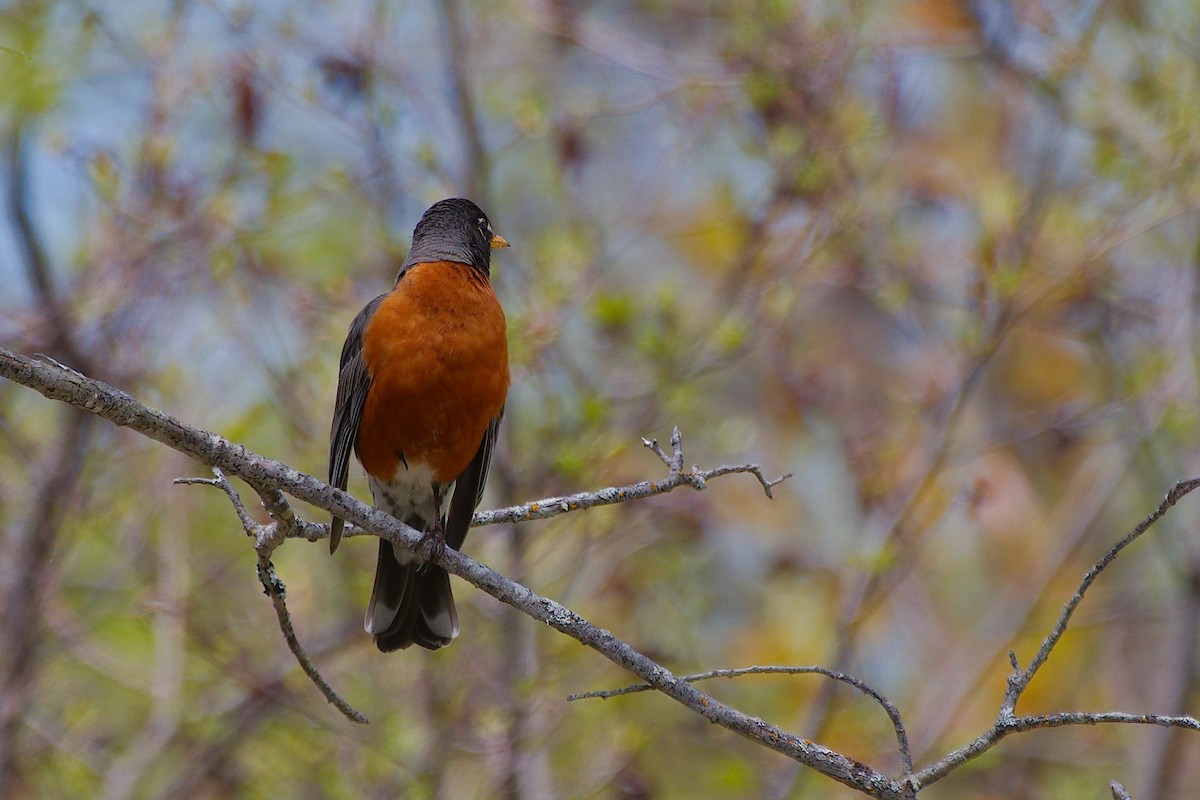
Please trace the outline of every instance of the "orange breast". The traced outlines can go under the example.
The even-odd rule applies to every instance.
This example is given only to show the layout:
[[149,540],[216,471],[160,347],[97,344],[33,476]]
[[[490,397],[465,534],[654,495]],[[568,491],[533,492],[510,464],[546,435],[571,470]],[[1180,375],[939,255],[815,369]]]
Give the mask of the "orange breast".
[[487,280],[472,267],[451,262],[434,262],[413,266],[375,312],[364,333],[363,354],[371,379],[355,448],[367,474],[390,481],[397,471],[401,452],[410,465],[427,464],[439,482],[446,483],[457,478],[473,459],[490,421],[500,413],[507,394],[509,379],[505,316]]

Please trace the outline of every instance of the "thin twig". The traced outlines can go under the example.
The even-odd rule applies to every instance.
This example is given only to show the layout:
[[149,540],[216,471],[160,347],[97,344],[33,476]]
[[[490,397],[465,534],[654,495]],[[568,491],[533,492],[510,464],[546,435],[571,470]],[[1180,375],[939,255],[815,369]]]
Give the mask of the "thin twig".
[[[551,518],[562,514],[652,497],[670,492],[679,487],[688,486],[698,491],[707,490],[709,480],[733,474],[750,474],[758,480],[768,498],[773,498],[772,488],[792,477],[792,472],[767,480],[757,463],[733,466],[725,465],[706,470],[693,466],[690,472],[671,471],[666,479],[598,489],[569,495],[544,498],[505,508],[475,512],[471,523],[472,527],[518,523]],[[288,538],[302,538],[312,542],[329,537],[329,526],[295,518],[294,523],[284,535]],[[653,451],[670,467],[675,463],[682,465],[681,439],[677,427],[671,440],[680,442],[676,457],[667,456],[655,440],[642,440],[644,445]],[[345,538],[375,534],[347,523],[342,534]],[[217,485],[210,478],[178,479],[177,483],[195,483]]]
[[726,475],[744,473],[754,476],[759,482],[768,498],[772,498],[772,488],[793,476],[790,472],[770,480],[766,478],[757,464],[717,467],[706,471],[694,466],[690,471],[684,471],[681,433],[675,427],[671,440],[675,453],[669,456],[655,440],[642,440],[644,446],[656,454],[669,469],[667,478],[656,481],[643,481],[632,484],[537,500],[515,506],[475,513],[471,526],[483,526],[504,523],[516,523],[550,518],[565,513],[642,499],[666,493],[685,485],[699,491],[706,490],[708,480]]
[[[760,674],[819,674],[847,684],[872,698],[885,710],[894,727],[905,777],[913,772],[912,757],[906,730],[898,709],[889,699],[864,681],[851,675],[814,664],[813,666],[755,666],[733,669],[717,669],[680,677],[683,681],[694,682],[720,677],[729,678]],[[604,699],[647,691],[654,688],[646,684],[637,684],[616,689],[577,693],[568,696],[567,701],[597,698]]]
[[911,777],[911,785],[920,790],[944,777],[957,767],[981,755],[1007,736],[1032,730],[1081,725],[1114,724],[1138,724],[1200,731],[1200,721],[1193,717],[1137,714],[1118,712],[1090,713],[1073,712],[1047,715],[1031,715],[997,720],[993,727],[966,746],[949,754],[934,764],[919,771]]
[[1009,654],[1014,667],[1014,674],[1010,676],[1001,711],[1002,716],[1011,716],[1021,695],[1064,634],[1072,616],[1089,588],[1098,576],[1118,555],[1122,550],[1142,535],[1182,498],[1200,486],[1200,479],[1189,479],[1175,483],[1157,507],[1131,531],[1114,545],[1085,575],[1077,590],[1064,607],[1057,622],[1026,669],[1022,671],[1016,671],[1017,662],[1015,654]]
[[[1137,714],[1117,712],[1015,716],[1012,711],[1019,696],[1061,638],[1073,612],[1096,577],[1127,546],[1161,518],[1177,501],[1200,485],[1200,478],[1177,482],[1157,509],[1117,544],[1089,571],[1030,666],[1013,677],[996,723],[979,738],[928,767],[897,781],[859,762],[727,706],[558,603],[512,581],[458,551],[448,547],[434,563],[528,615],[581,642],[642,679],[648,685],[714,723],[803,764],[869,796],[891,800],[913,800],[922,788],[944,777],[956,767],[982,754],[1008,735],[1029,730],[1075,725],[1140,724],[1200,731],[1200,722],[1193,717]],[[37,390],[49,398],[66,402],[140,433],[248,482],[260,495],[276,522],[251,529],[260,558],[260,578],[280,613],[280,623],[297,658],[305,658],[294,638],[283,601],[285,590],[265,556],[288,535],[310,535],[304,531],[323,528],[294,518],[283,492],[335,514],[392,543],[412,550],[419,546],[420,533],[391,516],[282,463],[258,455],[215,434],[199,430],[137,403],[123,392],[52,363],[28,358],[0,348],[0,375]],[[672,465],[681,460],[681,444],[673,440]],[[678,470],[678,481],[689,482],[688,474]]]
[[1113,800],[1132,800],[1131,796],[1125,788],[1119,781],[1113,780],[1110,784]]
[[[0,375],[34,389],[51,399],[67,402],[162,443],[209,466],[217,467],[255,487],[273,487],[372,531],[388,541],[415,551],[422,535],[390,515],[285,464],[267,458],[214,434],[191,427],[161,412],[143,406],[119,390],[60,367],[0,348]],[[872,797],[888,800],[910,800],[914,795],[910,787],[841,754],[801,738],[733,708],[704,693],[622,641],[553,600],[541,596],[451,547],[434,560],[439,566],[528,615],[581,642],[706,719],[763,746],[798,761],[839,782]]]
[[291,651],[305,673],[333,706],[354,723],[365,724],[369,722],[368,718],[345,701],[322,677],[300,643],[295,633],[286,604],[286,586],[276,574],[272,562],[267,558],[260,555],[257,566],[257,574],[266,594],[270,597],[281,630]]
[[172,482],[176,485],[208,485],[219,489],[225,493],[230,500],[241,523],[248,535],[253,535],[252,531],[256,526],[241,500],[236,490],[225,477],[223,472],[218,468],[213,468],[212,471],[216,477],[211,479],[201,478],[177,478]]
[[1146,724],[1200,731],[1200,722],[1189,716],[1142,715],[1113,712],[1098,714],[1074,713],[1016,717],[1014,713],[1017,701],[1065,633],[1071,618],[1089,588],[1099,575],[1125,548],[1148,530],[1182,498],[1200,486],[1200,477],[1176,482],[1155,509],[1107,551],[1085,575],[1076,591],[1064,607],[1057,622],[1045,639],[1029,666],[1020,671],[1016,653],[1010,650],[1009,659],[1013,669],[996,722],[989,730],[968,745],[953,752],[913,776],[913,785],[919,788],[941,779],[958,766],[978,756],[1007,735],[1035,728],[1048,728],[1069,725],[1112,723]]
[[220,468],[213,467],[214,479],[184,478],[176,479],[174,483],[182,485],[208,485],[222,490],[232,504],[247,535],[254,539],[257,556],[257,574],[266,594],[271,600],[280,629],[291,651],[304,672],[330,703],[349,719],[362,725],[370,721],[339,695],[323,678],[301,645],[295,632],[286,603],[286,586],[276,573],[270,558],[271,553],[286,538],[281,532],[295,526],[296,519],[284,496],[276,489],[262,489],[260,494],[267,509],[277,521],[273,524],[261,525],[254,522],[236,490]]

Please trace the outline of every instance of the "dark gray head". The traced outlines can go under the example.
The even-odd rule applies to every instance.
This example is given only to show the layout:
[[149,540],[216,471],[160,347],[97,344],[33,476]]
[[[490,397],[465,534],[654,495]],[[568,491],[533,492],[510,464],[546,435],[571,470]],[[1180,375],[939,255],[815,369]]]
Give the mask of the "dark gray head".
[[510,246],[504,238],[495,234],[485,213],[472,201],[460,198],[441,200],[429,208],[415,227],[410,250],[401,269],[401,273],[414,264],[435,261],[451,261],[472,265],[486,275],[490,274],[490,253],[492,249]]

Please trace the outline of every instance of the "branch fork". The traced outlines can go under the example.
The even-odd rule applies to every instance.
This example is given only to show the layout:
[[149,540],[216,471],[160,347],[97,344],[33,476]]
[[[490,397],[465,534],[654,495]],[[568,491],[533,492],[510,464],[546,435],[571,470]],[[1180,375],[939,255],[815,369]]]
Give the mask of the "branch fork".
[[[866,795],[887,800],[912,800],[919,791],[985,752],[1009,734],[1070,725],[1140,724],[1200,731],[1200,720],[1190,716],[1170,716],[1117,712],[1016,715],[1016,703],[1060,641],[1091,584],[1112,561],[1200,483],[1198,478],[1176,482],[1159,505],[1087,572],[1034,657],[1022,671],[1015,653],[1010,653],[1011,673],[995,723],[975,740],[926,767],[914,771],[900,714],[889,700],[860,679],[822,667],[755,667],[678,677],[609,633],[558,603],[512,581],[457,550],[447,549],[435,562],[498,599],[586,645],[644,681],[644,687],[585,696],[603,697],[654,688],[716,724],[788,757]],[[296,639],[286,605],[286,587],[269,560],[272,552],[288,538],[318,540],[328,535],[328,526],[296,518],[284,493],[335,514],[358,526],[359,535],[369,533],[413,550],[419,544],[420,534],[387,514],[292,468],[135,402],[129,395],[47,359],[32,359],[0,348],[0,375],[156,440],[213,468],[213,478],[180,479],[180,483],[210,485],[223,491],[232,503],[245,532],[254,540],[259,578],[274,607],[288,645],[310,679],[341,712],[358,723],[367,721],[325,683]],[[873,698],[888,714],[896,731],[904,772],[899,781],[836,752],[743,713],[696,689],[692,683],[711,677],[729,677],[770,672],[789,674],[815,673],[849,684]],[[677,428],[672,434],[670,455],[654,439],[643,442],[669,469],[665,479],[547,499],[476,515],[473,525],[523,521],[660,494],[685,484],[702,491],[710,478],[743,471],[755,475],[769,498],[773,487],[789,476],[766,480],[756,465],[684,471],[681,437]],[[245,480],[260,497],[273,522],[256,524],[226,474]],[[1115,781],[1111,790],[1115,797],[1128,796]]]
[[759,482],[767,498],[773,499],[772,488],[792,477],[793,473],[786,473],[774,479],[766,479],[758,464],[752,464],[734,467],[724,466],[708,470],[701,470],[694,464],[689,472],[683,472],[684,462],[680,429],[675,426],[670,439],[673,453],[668,455],[656,439],[642,439],[643,446],[652,451],[668,468],[668,479],[655,484],[660,492],[669,490],[684,483],[699,491],[705,490],[709,479],[735,473],[747,473],[753,475]]
[[365,725],[369,720],[336,692],[320,674],[296,636],[286,604],[286,585],[276,572],[270,558],[273,551],[285,541],[288,535],[296,531],[298,521],[283,494],[277,489],[264,487],[256,488],[264,507],[275,521],[269,524],[255,524],[236,489],[219,467],[212,467],[214,478],[178,478],[173,482],[177,485],[207,485],[221,490],[230,501],[246,534],[253,540],[257,556],[256,573],[266,595],[271,599],[281,631],[291,651],[304,672],[332,705],[353,722]]

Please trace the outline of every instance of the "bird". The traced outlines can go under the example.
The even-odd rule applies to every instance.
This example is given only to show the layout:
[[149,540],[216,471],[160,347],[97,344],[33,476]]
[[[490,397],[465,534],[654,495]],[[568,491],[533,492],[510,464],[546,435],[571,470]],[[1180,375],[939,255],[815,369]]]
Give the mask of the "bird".
[[[424,534],[416,552],[380,538],[375,578],[363,625],[380,651],[389,652],[417,645],[432,650],[448,645],[459,633],[459,621],[447,573],[425,557],[437,557],[446,545],[460,550],[483,493],[510,384],[506,318],[490,282],[491,250],[510,246],[493,228],[486,214],[471,200],[451,197],[428,207],[415,227],[410,248],[391,290],[374,298],[353,318],[340,356],[338,384],[330,436],[329,485],[346,489],[351,450],[365,471],[375,506]],[[330,531],[330,553],[337,551],[345,523],[334,514]]]

